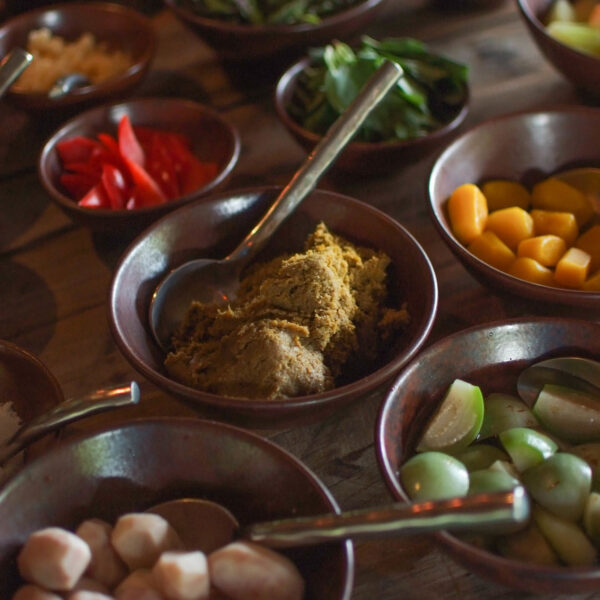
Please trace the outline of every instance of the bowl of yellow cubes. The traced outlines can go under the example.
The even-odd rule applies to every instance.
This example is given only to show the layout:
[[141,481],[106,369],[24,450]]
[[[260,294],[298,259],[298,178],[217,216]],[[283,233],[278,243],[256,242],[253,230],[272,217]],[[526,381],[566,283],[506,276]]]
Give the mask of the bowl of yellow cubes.
[[562,304],[596,308],[600,306],[600,147],[597,137],[600,126],[600,108],[574,106],[541,111],[523,111],[502,116],[480,123],[455,139],[436,159],[429,178],[428,189],[430,215],[441,236],[455,255],[478,280],[499,290],[532,299]]

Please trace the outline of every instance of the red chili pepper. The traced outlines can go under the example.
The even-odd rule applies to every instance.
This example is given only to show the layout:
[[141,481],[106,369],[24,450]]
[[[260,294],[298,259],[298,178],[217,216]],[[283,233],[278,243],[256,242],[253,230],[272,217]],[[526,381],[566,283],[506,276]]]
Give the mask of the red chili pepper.
[[122,172],[115,166],[107,163],[103,165],[101,180],[105,192],[109,199],[111,208],[119,210],[124,209],[129,195],[129,186]]
[[66,172],[60,175],[59,180],[61,184],[72,198],[79,200],[96,184],[97,179],[84,174]]
[[145,157],[144,152],[133,130],[129,116],[125,114],[120,120],[118,128],[118,142],[120,154],[123,158],[136,164],[142,167],[145,165]]
[[156,182],[148,173],[145,169],[136,163],[126,158],[126,163],[135,185],[135,191],[136,207],[145,207],[160,204],[167,202],[167,198],[162,191]]
[[111,208],[109,199],[102,185],[101,184],[97,184],[89,190],[85,196],[79,200],[78,205],[89,208]]
[[88,160],[93,149],[100,145],[98,142],[92,139],[82,136],[75,136],[75,137],[60,141],[56,146],[57,152],[63,163],[84,162]]
[[163,144],[159,135],[154,135],[150,142],[149,151],[146,153],[147,157],[147,170],[149,174],[157,183],[168,199],[173,199],[182,195],[174,163],[167,149]]

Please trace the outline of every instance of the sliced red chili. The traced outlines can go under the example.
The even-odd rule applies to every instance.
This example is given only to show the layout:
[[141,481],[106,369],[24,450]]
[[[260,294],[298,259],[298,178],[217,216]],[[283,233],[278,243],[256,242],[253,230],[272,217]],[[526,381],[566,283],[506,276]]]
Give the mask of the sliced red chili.
[[102,184],[98,183],[89,190],[85,196],[78,201],[78,205],[88,208],[110,208],[110,201],[106,193]]

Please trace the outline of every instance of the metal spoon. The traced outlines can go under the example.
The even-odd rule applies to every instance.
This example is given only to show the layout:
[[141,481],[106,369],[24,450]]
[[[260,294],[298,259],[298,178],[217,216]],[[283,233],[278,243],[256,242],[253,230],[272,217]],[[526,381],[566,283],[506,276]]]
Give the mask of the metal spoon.
[[182,537],[183,544],[189,549],[198,549],[209,552],[230,542],[236,537],[274,548],[294,547],[332,542],[348,539],[372,539],[392,536],[426,534],[442,530],[461,531],[510,531],[521,528],[528,521],[530,513],[530,503],[525,489],[520,485],[509,491],[480,494],[466,497],[409,504],[398,503],[382,507],[307,517],[285,519],[254,524],[240,530],[237,520],[226,508],[212,501],[191,498],[169,501],[153,507],[146,511],[162,515]]
[[28,52],[20,48],[15,48],[4,58],[0,64],[0,97],[3,95],[33,60],[33,56]]
[[522,400],[530,406],[534,404],[540,391],[545,384],[561,385],[585,392],[600,397],[600,362],[594,360],[578,357],[559,357],[536,363],[522,371],[517,380],[517,391]]
[[231,254],[221,260],[199,259],[188,262],[170,272],[156,288],[149,307],[149,321],[151,330],[160,347],[167,352],[170,348],[172,334],[182,321],[192,300],[221,303],[233,299],[239,283],[239,276],[244,267],[266,243],[279,226],[314,188],[318,180],[333,162],[372,110],[401,76],[402,70],[396,63],[385,62],[367,83],[363,90],[342,116],[338,119],[304,162],[261,220]]
[[85,417],[119,407],[137,404],[140,398],[139,385],[133,380],[130,384],[104,388],[82,397],[65,400],[49,411],[23,425],[19,430],[0,447],[0,465],[32,442],[64,425],[81,419]]
[[61,77],[56,81],[48,93],[49,97],[54,99],[59,98],[69,93],[74,90],[91,85],[91,82],[87,76],[79,73],[73,73]]

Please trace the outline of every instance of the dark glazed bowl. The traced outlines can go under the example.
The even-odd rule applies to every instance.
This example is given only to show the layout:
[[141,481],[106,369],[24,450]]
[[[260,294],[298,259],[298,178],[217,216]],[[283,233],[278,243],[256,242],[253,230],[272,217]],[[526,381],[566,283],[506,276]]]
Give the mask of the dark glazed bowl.
[[23,424],[45,412],[64,400],[63,393],[59,383],[55,377],[41,360],[26,350],[8,341],[0,340],[0,406],[9,402]]
[[[484,395],[494,391],[515,394],[518,374],[530,364],[555,356],[574,355],[597,359],[600,354],[600,325],[581,320],[537,318],[512,320],[502,323],[490,323],[458,332],[433,344],[412,361],[393,384],[381,408],[377,423],[376,442],[379,462],[387,485],[396,499],[407,501],[408,497],[401,485],[398,476],[400,467],[414,452],[414,447],[427,420],[432,414],[450,383],[457,377],[480,386]],[[470,544],[450,534],[443,532],[436,535],[436,539],[444,550],[455,560],[474,573],[510,587],[528,592],[545,594],[592,592],[597,591],[600,584],[600,565],[588,568],[561,567],[550,568],[507,559]]]
[[559,107],[552,110],[536,112],[521,112],[502,116],[479,124],[459,136],[438,156],[431,172],[428,184],[429,212],[438,231],[450,249],[475,278],[483,284],[502,292],[509,292],[532,300],[592,308],[600,308],[600,292],[572,290],[534,284],[509,275],[491,266],[474,256],[452,234],[446,207],[448,198],[456,187],[464,183],[480,184],[491,179],[502,178],[521,182],[528,187],[559,171],[584,166],[600,167],[600,147],[597,133],[600,129],[600,109],[584,107]]
[[183,23],[203,41],[212,47],[222,59],[233,62],[270,60],[297,53],[309,47],[317,46],[328,42],[332,39],[348,39],[354,34],[363,30],[377,15],[386,0],[365,0],[356,5],[324,19],[318,24],[261,25],[238,24],[223,20],[196,15],[177,0],[165,0],[165,4],[177,17]]
[[595,56],[581,52],[553,38],[547,31],[543,22],[543,18],[550,8],[554,0],[517,0],[519,11],[531,35],[539,49],[546,58],[562,75],[576,86],[600,99],[600,56]]
[[[448,123],[426,136],[405,141],[389,142],[366,142],[354,141],[349,143],[342,152],[332,168],[336,170],[363,175],[372,175],[388,173],[421,159],[448,141],[465,119],[468,111],[468,88],[467,97],[462,107]],[[311,151],[323,137],[303,127],[289,112],[287,107],[294,95],[298,79],[302,72],[311,62],[310,57],[304,57],[287,69],[276,86],[274,103],[277,115],[288,131],[305,150]]]
[[260,426],[318,420],[352,401],[369,394],[391,379],[423,344],[431,329],[437,309],[437,282],[429,259],[419,244],[405,228],[388,216],[364,203],[342,195],[318,190],[308,196],[277,232],[269,247],[263,251],[262,259],[301,249],[307,236],[321,220],[331,231],[359,244],[382,250],[390,256],[393,266],[390,278],[394,305],[399,306],[406,300],[412,320],[401,338],[390,343],[390,353],[375,371],[358,380],[322,393],[283,400],[259,401],[227,397],[195,390],[169,378],[163,366],[165,356],[152,337],[148,324],[148,307],[155,287],[171,269],[195,257],[224,257],[236,246],[259,220],[275,198],[278,188],[256,188],[222,194],[203,201],[190,204],[168,215],[149,228],[128,247],[115,270],[109,296],[109,319],[113,336],[121,352],[141,374],[167,392],[219,417],[236,422]]
[[[185,99],[163,98],[144,98],[113,105],[96,107],[75,117],[60,127],[45,144],[39,159],[38,170],[41,181],[54,202],[74,220],[92,229],[112,233],[139,232],[151,222],[168,212],[222,187],[228,180],[239,158],[241,143],[239,134],[232,124],[212,108]],[[201,160],[217,162],[219,170],[216,178],[192,193],[159,205],[132,210],[115,210],[81,207],[65,193],[59,181],[59,176],[63,171],[56,147],[57,142],[77,136],[95,137],[100,131],[115,135],[121,116],[128,114],[133,126],[144,126],[182,134],[190,140],[194,154]]]
[[16,46],[26,48],[28,32],[44,27],[49,28],[53,34],[62,36],[69,41],[74,41],[86,32],[92,33],[98,42],[105,42],[112,48],[128,52],[134,63],[122,74],[98,84],[80,88],[58,98],[51,98],[45,93],[30,93],[19,91],[13,87],[5,95],[15,106],[29,111],[43,113],[79,108],[92,104],[120,98],[132,92],[142,81],[150,67],[156,50],[157,38],[150,20],[137,11],[119,4],[96,2],[73,2],[43,7],[17,15],[0,26],[0,56],[4,56]]
[[[140,511],[160,502],[181,497],[202,497],[221,503],[235,515],[242,526],[255,522],[286,517],[340,512],[335,499],[314,474],[297,459],[276,445],[256,435],[234,427],[207,421],[171,418],[140,420],[65,442],[32,462],[0,489],[0,596],[7,599],[16,586],[15,556],[29,534],[35,530],[52,525],[74,529],[84,518],[97,517],[114,523],[117,517],[127,512]],[[289,553],[303,575],[307,585],[307,600],[349,600],[352,586],[354,563],[352,543],[348,542],[302,548]]]

